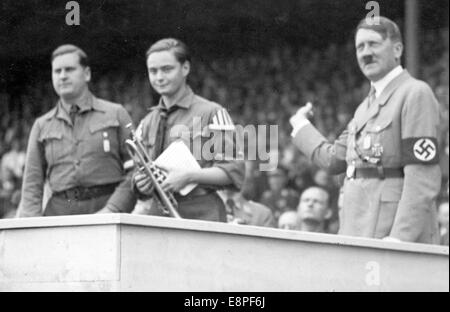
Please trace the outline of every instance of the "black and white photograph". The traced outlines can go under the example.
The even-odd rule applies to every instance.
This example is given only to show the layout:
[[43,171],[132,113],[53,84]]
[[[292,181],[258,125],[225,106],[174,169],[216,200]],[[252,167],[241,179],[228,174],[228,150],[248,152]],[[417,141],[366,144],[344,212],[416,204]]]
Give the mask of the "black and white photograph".
[[449,2],[445,0],[85,0],[1,0],[0,5],[0,292],[146,292],[175,294],[170,306],[176,310],[277,310],[274,293],[359,292],[449,292]]

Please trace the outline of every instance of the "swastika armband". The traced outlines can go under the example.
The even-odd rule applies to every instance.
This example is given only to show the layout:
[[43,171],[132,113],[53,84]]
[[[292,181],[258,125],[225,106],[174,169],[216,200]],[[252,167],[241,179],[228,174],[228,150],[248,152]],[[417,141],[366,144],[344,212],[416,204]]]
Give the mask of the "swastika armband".
[[434,164],[438,163],[439,159],[438,147],[436,138],[428,137],[421,137],[417,138],[407,138],[402,140],[402,161],[404,165],[409,164]]

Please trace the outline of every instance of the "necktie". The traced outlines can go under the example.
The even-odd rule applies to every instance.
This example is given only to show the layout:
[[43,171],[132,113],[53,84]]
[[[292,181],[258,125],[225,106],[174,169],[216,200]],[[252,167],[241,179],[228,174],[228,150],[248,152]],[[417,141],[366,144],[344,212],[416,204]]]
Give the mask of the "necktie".
[[375,101],[376,97],[376,90],[374,86],[372,84],[371,86],[368,97],[368,106],[369,108],[374,101]]
[[79,107],[78,106],[74,104],[73,106],[72,104],[70,110],[69,115],[73,126],[75,123],[75,119],[77,114],[79,110]]
[[154,154],[154,159],[155,159],[163,152],[164,148],[165,138],[167,130],[167,122],[169,115],[173,112],[178,109],[178,106],[174,105],[168,109],[164,108],[160,108],[160,120],[158,126],[157,138],[156,138]]

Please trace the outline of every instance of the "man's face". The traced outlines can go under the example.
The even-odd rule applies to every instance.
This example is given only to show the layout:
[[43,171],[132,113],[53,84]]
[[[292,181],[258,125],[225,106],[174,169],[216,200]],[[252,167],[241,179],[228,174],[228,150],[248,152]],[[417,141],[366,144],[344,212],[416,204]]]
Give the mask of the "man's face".
[[55,91],[60,97],[70,99],[79,97],[86,89],[91,78],[91,75],[89,67],[82,67],[79,61],[79,55],[76,53],[67,53],[56,57],[52,62],[52,80]]
[[381,79],[400,63],[400,59],[403,47],[400,42],[394,42],[389,38],[383,39],[380,33],[369,29],[360,28],[357,32],[355,40],[356,54],[359,66],[364,75],[370,80],[374,82]]
[[328,194],[324,191],[320,189],[315,188],[311,188],[304,191],[301,196],[299,204],[297,209],[299,218],[301,221],[305,220],[309,220],[313,221],[322,222],[331,216],[331,210],[329,210],[327,205],[328,199]]
[[176,94],[186,82],[186,79],[190,69],[189,62],[182,64],[178,61],[172,51],[162,51],[158,52],[154,52],[149,55],[147,59],[147,65],[150,83],[155,90],[157,92],[161,95],[170,97]]

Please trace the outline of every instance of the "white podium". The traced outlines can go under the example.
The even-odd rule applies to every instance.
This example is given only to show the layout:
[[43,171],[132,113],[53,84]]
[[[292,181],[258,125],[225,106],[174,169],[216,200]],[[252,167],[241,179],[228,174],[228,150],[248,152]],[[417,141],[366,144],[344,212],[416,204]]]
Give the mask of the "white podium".
[[449,247],[418,244],[385,242],[379,240],[291,231],[221,223],[124,214],[105,214],[56,217],[49,217],[0,220],[0,291],[185,291],[189,292],[208,291],[434,291],[449,291]]

